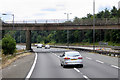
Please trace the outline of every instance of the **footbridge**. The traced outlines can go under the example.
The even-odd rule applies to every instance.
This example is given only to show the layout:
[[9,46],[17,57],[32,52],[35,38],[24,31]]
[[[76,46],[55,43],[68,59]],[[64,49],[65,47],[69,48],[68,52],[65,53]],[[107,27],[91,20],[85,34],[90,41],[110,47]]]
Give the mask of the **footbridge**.
[[[42,23],[38,22],[35,20],[35,22],[25,22],[27,23],[23,22],[17,22],[15,21],[14,23],[10,22],[4,22],[0,21],[0,30],[24,30],[26,31],[26,48],[27,50],[31,50],[31,31],[34,30],[80,30],[93,29],[93,20],[91,19],[84,19],[86,20],[81,20],[77,22],[56,22],[58,23],[54,22],[47,22],[47,19],[46,22]],[[95,21],[95,25],[94,29],[120,29],[120,19],[108,19],[104,18],[106,19],[96,19]]]

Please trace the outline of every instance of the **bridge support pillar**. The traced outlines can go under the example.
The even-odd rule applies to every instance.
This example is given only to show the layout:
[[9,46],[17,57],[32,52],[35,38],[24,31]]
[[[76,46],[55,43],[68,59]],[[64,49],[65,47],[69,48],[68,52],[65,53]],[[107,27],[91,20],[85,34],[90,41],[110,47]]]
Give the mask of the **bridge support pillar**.
[[5,34],[5,30],[2,30],[2,38],[4,38]]
[[28,30],[26,32],[26,50],[32,51],[30,50],[32,50],[31,45],[31,32],[32,31]]

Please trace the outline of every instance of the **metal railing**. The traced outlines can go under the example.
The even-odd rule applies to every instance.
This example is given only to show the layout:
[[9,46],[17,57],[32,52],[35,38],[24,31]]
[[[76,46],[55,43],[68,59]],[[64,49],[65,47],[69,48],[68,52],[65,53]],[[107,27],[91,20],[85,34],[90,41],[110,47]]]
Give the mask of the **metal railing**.
[[[28,23],[37,24],[44,23],[42,24],[51,23],[57,23],[55,24],[64,23],[66,25],[93,25],[93,19],[80,19],[79,21],[75,22],[74,21],[73,19],[72,19],[67,22],[66,19],[41,19],[37,20],[32,20],[24,21],[26,20],[22,21],[16,21],[13,23],[18,24],[22,23],[23,24],[28,24],[26,23],[30,24]],[[120,25],[120,18],[106,18],[100,19],[102,18],[96,18],[95,21],[95,25]],[[12,21],[6,21],[3,23],[12,23]]]

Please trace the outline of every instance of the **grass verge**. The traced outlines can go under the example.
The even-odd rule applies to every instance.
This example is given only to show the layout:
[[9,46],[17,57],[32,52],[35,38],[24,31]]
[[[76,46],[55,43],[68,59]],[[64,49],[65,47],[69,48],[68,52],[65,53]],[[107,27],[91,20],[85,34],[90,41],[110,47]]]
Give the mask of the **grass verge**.
[[31,54],[33,53],[24,53],[20,54],[16,55],[17,54],[11,55],[2,55],[2,61],[1,59],[0,69],[2,69],[8,66],[13,62],[18,59]]

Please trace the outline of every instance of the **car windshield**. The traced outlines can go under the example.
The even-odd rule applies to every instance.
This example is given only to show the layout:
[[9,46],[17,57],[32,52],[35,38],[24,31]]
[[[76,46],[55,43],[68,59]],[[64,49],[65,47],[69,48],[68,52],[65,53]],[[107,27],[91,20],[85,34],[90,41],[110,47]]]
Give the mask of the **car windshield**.
[[66,53],[67,56],[74,57],[80,56],[80,54],[78,53]]

